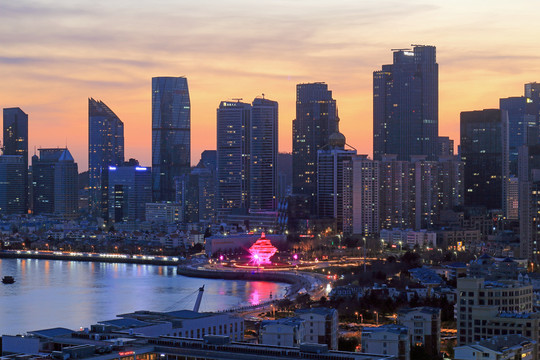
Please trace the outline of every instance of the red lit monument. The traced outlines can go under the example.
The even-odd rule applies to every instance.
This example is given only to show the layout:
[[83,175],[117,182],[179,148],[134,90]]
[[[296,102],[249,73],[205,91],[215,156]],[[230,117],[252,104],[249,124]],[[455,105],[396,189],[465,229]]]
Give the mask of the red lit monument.
[[277,248],[272,245],[269,239],[265,238],[265,233],[262,233],[261,236],[248,250],[251,255],[251,262],[255,263],[258,266],[262,264],[271,264],[270,259],[276,252]]

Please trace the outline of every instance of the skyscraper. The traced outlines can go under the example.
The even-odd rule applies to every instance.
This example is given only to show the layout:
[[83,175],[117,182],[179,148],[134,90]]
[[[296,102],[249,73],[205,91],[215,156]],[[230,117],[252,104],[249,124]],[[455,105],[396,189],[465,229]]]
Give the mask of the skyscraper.
[[393,65],[383,65],[381,70],[373,72],[373,151],[375,160],[381,160],[384,154],[396,154],[398,160],[410,161],[412,155],[426,155],[428,160],[436,160],[438,153],[438,65],[436,61],[436,50],[435,46],[413,45],[412,51],[403,49],[393,50]]
[[356,234],[360,234],[364,236],[371,236],[379,233],[380,229],[379,214],[379,191],[380,187],[379,180],[379,161],[375,161],[367,158],[367,155],[358,155],[353,158],[353,177],[352,181],[353,203],[353,224],[352,233]]
[[145,220],[146,204],[151,202],[152,198],[151,175],[151,168],[140,166],[135,160],[130,163],[126,163],[121,166],[109,166],[108,187],[109,197],[108,208],[109,214],[108,218],[113,223],[132,223]]
[[34,186],[33,193],[34,214],[40,214],[57,215],[66,218],[75,218],[78,214],[78,167],[67,148],[45,148],[38,150],[40,154],[39,158],[35,154],[32,158],[32,166],[33,182]]
[[22,199],[21,198],[25,213],[28,208],[28,148],[28,115],[19,108],[7,108],[3,109],[3,155],[17,155],[23,157],[24,169],[23,181],[24,189],[24,195]]
[[154,201],[175,201],[175,177],[190,173],[190,100],[187,81],[186,77],[153,77],[152,82],[152,184]]
[[277,208],[277,167],[278,145],[278,103],[264,98],[255,98],[252,104],[251,119],[250,162],[250,209],[258,211],[275,211]]
[[461,158],[464,163],[464,200],[466,206],[485,206],[488,210],[495,209],[506,210],[506,182],[508,178],[508,122],[506,112],[498,109],[486,109],[488,110],[462,112],[460,121],[461,151]]
[[[293,194],[304,195],[311,199],[316,197],[317,189],[317,152],[328,143],[330,135],[338,131],[338,118],[336,102],[332,97],[332,91],[328,90],[328,85],[321,82],[315,83],[298,84],[296,90],[296,118],[293,122]],[[316,205],[313,201],[312,208],[312,214],[316,213]]]
[[540,143],[540,84],[534,83],[525,84],[525,96],[504,98],[500,98],[500,109],[508,112],[509,142],[509,147],[510,175],[517,175],[518,171],[518,154],[519,148],[523,145],[535,145]]
[[250,151],[251,129],[251,105],[238,101],[234,102],[226,101],[222,101],[217,110],[217,170],[218,194],[217,209],[225,209],[242,208],[247,209],[249,206],[249,183]]
[[108,209],[107,200],[108,186],[107,174],[109,166],[120,166],[124,161],[124,127],[123,123],[109,107],[105,103],[89,98],[88,109],[89,133],[89,206],[93,215],[106,218]]
[[27,192],[25,186],[26,171],[23,156],[17,155],[2,155],[0,158],[0,214],[23,214],[27,212],[25,201],[27,197]]
[[353,230],[353,193],[352,189],[353,169],[353,159],[356,155],[356,150],[351,150],[345,149],[346,142],[344,134],[337,132],[329,137],[327,146],[318,151],[317,168],[317,203],[318,215],[320,219],[332,219],[334,222],[333,230],[339,233],[351,234]]

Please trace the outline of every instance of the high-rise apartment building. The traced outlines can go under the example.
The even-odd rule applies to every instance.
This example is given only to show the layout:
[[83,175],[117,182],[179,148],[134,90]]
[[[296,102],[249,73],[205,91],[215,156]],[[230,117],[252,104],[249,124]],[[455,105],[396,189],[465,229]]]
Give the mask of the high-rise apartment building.
[[[332,97],[332,91],[328,90],[328,85],[324,83],[316,83],[298,84],[296,90],[296,118],[293,122],[293,194],[304,195],[311,199],[315,198],[317,191],[317,152],[328,144],[330,135],[338,131],[338,118],[336,102]],[[312,202],[311,209],[312,214],[316,213],[316,203]]]
[[438,153],[438,65],[436,61],[436,50],[435,46],[414,45],[412,50],[397,49],[393,51],[393,65],[383,65],[382,69],[373,73],[373,152],[375,160],[381,160],[385,154],[396,154],[398,160],[409,161],[412,155],[426,155],[428,160],[436,160]]
[[108,210],[109,214],[108,218],[111,223],[133,223],[137,221],[144,221],[146,213],[146,204],[151,203],[152,197],[152,177],[151,168],[140,166],[137,162],[131,164],[127,163],[120,166],[108,166]]
[[250,166],[250,174],[249,178],[250,184],[250,210],[255,211],[273,211],[277,210],[278,180],[277,164],[278,150],[278,103],[274,101],[263,98],[255,98],[252,104],[251,115]]
[[208,222],[212,222],[215,218],[215,194],[216,186],[214,173],[203,164],[202,159],[197,166],[193,168],[190,174],[181,176],[176,179],[176,199],[177,203],[181,204],[183,209],[183,222],[189,223]]
[[226,101],[222,101],[217,110],[217,170],[218,192],[217,209],[249,208],[249,203],[250,145],[251,135],[251,105],[238,101],[234,102]]
[[89,139],[89,149],[88,153],[89,157],[89,203],[91,214],[105,218],[108,216],[108,208],[107,199],[108,191],[107,187],[108,183],[107,174],[109,166],[121,166],[124,161],[124,124],[118,117],[106,104],[101,101],[88,98],[88,109]]
[[32,158],[33,192],[34,214],[41,214],[56,215],[65,218],[74,218],[78,216],[78,168],[71,154],[67,148],[45,148],[38,149],[40,156],[34,155]]
[[29,207],[28,194],[29,190],[28,185],[28,115],[19,108],[7,108],[3,109],[3,154],[5,155],[22,156],[24,164],[24,174],[23,178],[24,194],[22,199],[23,212],[27,211]]
[[23,156],[17,155],[2,155],[0,158],[0,214],[23,214],[27,212],[25,201],[27,197],[26,184],[25,180],[27,171],[26,170]]
[[415,199],[412,192],[413,182],[410,162],[397,160],[397,155],[383,155],[379,167],[380,171],[379,180],[380,185],[379,204],[381,229],[386,229],[390,230],[396,228],[405,229],[414,227],[415,220],[414,211],[414,203]]
[[379,161],[368,159],[366,154],[353,157],[353,174],[352,179],[353,209],[352,234],[360,234],[364,236],[371,236],[379,233],[380,229],[379,213],[379,192],[380,188],[379,179],[380,172],[379,167]]
[[520,249],[520,256],[534,262],[540,261],[540,160],[540,144],[528,146],[524,145],[520,147],[518,159],[519,166],[518,177],[519,199]]
[[357,155],[356,150],[351,150],[345,149],[346,142],[344,134],[337,132],[330,136],[328,145],[322,149],[318,151],[317,166],[317,201],[318,217],[321,219],[332,219],[334,224],[333,230],[339,233],[351,234],[353,230],[353,158]]
[[498,109],[486,109],[488,110],[462,112],[460,119],[461,153],[461,159],[464,163],[464,198],[466,206],[485,206],[488,210],[499,209],[506,211],[506,193],[509,170],[508,165],[508,126],[507,113]]
[[153,77],[152,82],[152,185],[154,201],[175,201],[175,183],[174,178],[190,172],[190,99],[186,77]]

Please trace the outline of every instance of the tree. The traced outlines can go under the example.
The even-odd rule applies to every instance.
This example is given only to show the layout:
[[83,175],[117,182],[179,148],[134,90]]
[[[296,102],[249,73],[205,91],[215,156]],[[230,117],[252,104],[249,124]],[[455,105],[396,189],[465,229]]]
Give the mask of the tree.
[[339,337],[338,340],[338,350],[341,351],[355,352],[357,347],[359,343],[358,339],[355,337]]

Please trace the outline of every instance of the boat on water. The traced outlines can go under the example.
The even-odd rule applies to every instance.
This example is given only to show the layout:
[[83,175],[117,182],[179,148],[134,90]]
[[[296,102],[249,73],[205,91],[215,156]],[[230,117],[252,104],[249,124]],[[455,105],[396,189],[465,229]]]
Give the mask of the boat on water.
[[13,284],[15,282],[15,278],[14,280],[13,276],[4,276],[2,279],[2,283],[7,284]]

